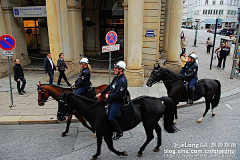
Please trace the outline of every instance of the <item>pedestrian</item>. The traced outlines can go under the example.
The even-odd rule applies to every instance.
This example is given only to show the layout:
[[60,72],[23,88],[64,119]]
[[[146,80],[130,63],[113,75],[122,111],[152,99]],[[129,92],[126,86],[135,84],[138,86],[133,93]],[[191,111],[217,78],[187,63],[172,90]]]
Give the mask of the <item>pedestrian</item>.
[[[24,89],[26,84],[26,80],[25,80],[23,71],[21,66],[20,63],[19,59],[16,59],[14,60],[15,64],[13,67],[14,75],[14,79],[17,83],[17,87],[19,95],[23,95],[25,93]],[[22,85],[20,89],[20,84],[21,82],[19,81],[22,81]]]
[[184,37],[184,32],[182,31],[180,35],[181,39],[185,38]]
[[211,46],[212,48],[212,43],[210,39],[210,38],[209,36],[206,42],[207,52],[208,53],[210,54]]
[[188,59],[186,55],[186,53],[181,53],[180,55],[181,63],[181,67],[184,67]]
[[240,49],[239,49],[237,54],[238,56],[238,71],[240,68]]
[[226,69],[225,68],[225,65],[226,59],[230,52],[230,46],[228,46],[228,42],[226,41],[225,41],[223,47],[222,45],[219,58],[218,67],[220,70],[222,62],[223,59],[223,63],[222,70]]
[[65,63],[64,59],[64,55],[65,54],[61,53],[59,54],[59,58],[57,62],[58,72],[59,70],[59,76],[58,80],[57,85],[61,85],[61,79],[63,78],[69,87],[72,85],[69,83],[67,78],[65,74],[65,69],[68,69],[67,65]]
[[188,43],[188,41],[185,36],[184,37],[181,41],[182,54],[183,53],[187,52],[186,51],[186,47]]
[[[221,43],[221,45],[215,49],[215,55],[218,60],[219,63],[220,55],[221,47],[225,44],[223,43]],[[218,65],[217,64],[217,66],[218,66]]]
[[49,76],[50,80],[49,78],[49,84],[52,84],[53,82],[54,75],[54,71],[56,71],[56,68],[53,62],[51,57],[51,53],[50,52],[47,54],[47,58],[44,59],[44,65],[45,73]]
[[114,140],[116,140],[123,136],[123,132],[121,127],[117,120],[115,118],[117,114],[123,106],[124,104],[124,98],[126,95],[128,85],[127,80],[124,74],[124,70],[126,69],[126,64],[124,61],[120,61],[115,64],[114,65],[114,74],[116,75],[113,79],[111,83],[100,93],[96,95],[97,98],[106,93],[109,91],[111,92],[105,96],[109,101],[110,99],[111,107],[108,118],[109,121],[113,127],[117,132],[118,133],[114,136],[113,137]]
[[88,90],[90,89],[92,84],[90,80],[91,74],[91,68],[89,64],[89,62],[87,58],[83,58],[79,61],[80,65],[80,66],[82,70],[82,71],[79,77],[75,82],[74,84],[77,89],[75,93],[79,95],[84,95],[87,91]]

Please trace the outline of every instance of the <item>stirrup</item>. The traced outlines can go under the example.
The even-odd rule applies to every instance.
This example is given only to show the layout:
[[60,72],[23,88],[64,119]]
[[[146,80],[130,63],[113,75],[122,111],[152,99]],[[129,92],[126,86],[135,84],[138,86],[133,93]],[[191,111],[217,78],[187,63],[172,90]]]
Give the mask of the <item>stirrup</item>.
[[193,104],[193,100],[188,99],[187,102],[187,104]]
[[112,138],[113,140],[117,140],[124,135],[122,134],[124,133],[119,133],[115,134]]

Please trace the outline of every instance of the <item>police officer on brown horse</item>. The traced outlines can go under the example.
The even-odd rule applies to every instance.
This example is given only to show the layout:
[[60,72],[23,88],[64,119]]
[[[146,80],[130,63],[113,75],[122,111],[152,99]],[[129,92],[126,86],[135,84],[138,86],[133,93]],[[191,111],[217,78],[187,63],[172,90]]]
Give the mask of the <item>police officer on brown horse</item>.
[[120,110],[124,104],[124,98],[126,95],[127,89],[128,83],[127,85],[127,80],[123,72],[125,71],[126,65],[124,61],[120,61],[115,64],[114,65],[114,72],[116,76],[115,76],[110,84],[100,93],[95,96],[98,97],[110,91],[105,97],[110,100],[111,104],[111,107],[110,112],[108,118],[109,121],[113,127],[117,132],[117,134],[112,138],[115,140],[116,140],[123,136],[123,132],[121,127],[117,120],[115,118],[117,114]]

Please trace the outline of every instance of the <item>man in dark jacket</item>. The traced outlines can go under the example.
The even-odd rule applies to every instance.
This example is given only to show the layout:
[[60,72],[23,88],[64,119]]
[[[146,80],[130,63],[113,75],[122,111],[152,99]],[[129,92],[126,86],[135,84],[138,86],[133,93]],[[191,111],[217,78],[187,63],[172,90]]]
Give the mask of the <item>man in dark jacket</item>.
[[[19,95],[23,95],[23,93],[25,93],[24,89],[26,84],[26,80],[25,80],[23,71],[21,65],[18,63],[20,63],[19,59],[15,59],[15,65],[13,67],[14,75],[14,79],[17,83],[17,87]],[[22,85],[20,89],[20,81],[22,81]]]
[[67,78],[64,72],[65,72],[65,69],[69,69],[68,68],[64,61],[64,55],[65,54],[61,53],[59,54],[59,58],[57,62],[57,65],[59,73],[60,73],[59,76],[58,80],[57,85],[61,85],[61,79],[63,78],[68,85],[69,86],[71,86],[71,84],[69,83]]
[[226,59],[230,52],[230,46],[228,46],[228,42],[226,40],[223,46],[221,46],[221,49],[219,57],[218,68],[221,68],[222,61],[223,59],[223,65],[222,70],[224,70],[225,66]]
[[49,82],[49,84],[52,84],[54,75],[54,69],[56,72],[56,68],[53,62],[51,57],[51,53],[48,53],[47,56],[48,57],[44,59],[44,65],[45,73],[50,77]]

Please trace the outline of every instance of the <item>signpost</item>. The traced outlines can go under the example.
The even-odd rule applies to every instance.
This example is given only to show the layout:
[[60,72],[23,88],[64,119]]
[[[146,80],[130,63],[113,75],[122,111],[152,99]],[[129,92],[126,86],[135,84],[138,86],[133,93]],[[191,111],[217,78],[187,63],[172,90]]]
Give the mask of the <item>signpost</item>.
[[10,89],[11,103],[12,107],[14,106],[13,103],[12,89],[11,80],[11,73],[10,64],[9,57],[12,57],[14,54],[13,49],[15,48],[16,44],[15,38],[9,35],[2,35],[0,38],[0,48],[4,49],[3,50],[2,53],[2,57],[7,57],[8,63],[8,69],[9,79]]
[[103,54],[105,52],[109,52],[109,82],[110,84],[111,72],[111,51],[115,51],[120,49],[120,45],[118,44],[114,45],[117,41],[117,36],[116,32],[112,31],[109,31],[106,35],[106,39],[105,37],[106,43],[110,46],[102,46],[102,50]]

